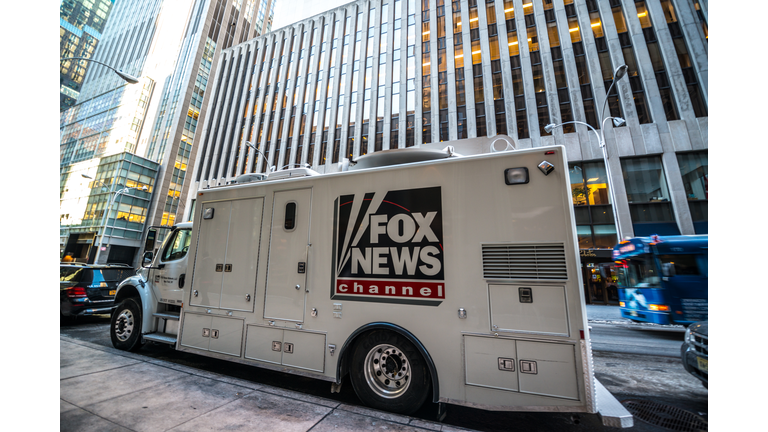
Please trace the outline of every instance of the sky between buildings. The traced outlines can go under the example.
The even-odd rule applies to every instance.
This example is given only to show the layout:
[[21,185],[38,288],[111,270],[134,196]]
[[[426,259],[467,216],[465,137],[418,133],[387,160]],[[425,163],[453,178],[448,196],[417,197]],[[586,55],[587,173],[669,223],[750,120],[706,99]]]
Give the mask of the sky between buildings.
[[281,0],[276,3],[272,29],[275,30],[335,8],[352,2],[354,0]]

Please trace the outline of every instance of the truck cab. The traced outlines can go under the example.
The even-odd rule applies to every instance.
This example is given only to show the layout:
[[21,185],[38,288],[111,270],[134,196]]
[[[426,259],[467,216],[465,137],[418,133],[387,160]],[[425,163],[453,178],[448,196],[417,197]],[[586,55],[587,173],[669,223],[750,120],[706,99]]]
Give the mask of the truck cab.
[[150,229],[141,268],[135,275],[123,281],[118,288],[115,301],[118,306],[112,316],[111,336],[114,346],[131,351],[138,350],[146,340],[164,343],[175,344],[178,331],[179,314],[183,299],[183,290],[186,280],[188,253],[191,238],[192,222],[187,222],[175,225],[160,248],[154,249],[154,236]]

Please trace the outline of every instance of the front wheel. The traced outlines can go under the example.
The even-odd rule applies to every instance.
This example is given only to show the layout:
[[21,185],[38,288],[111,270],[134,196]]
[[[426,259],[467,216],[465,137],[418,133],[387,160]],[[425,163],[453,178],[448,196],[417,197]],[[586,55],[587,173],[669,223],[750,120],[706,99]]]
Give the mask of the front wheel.
[[117,309],[113,312],[111,317],[110,334],[112,343],[115,348],[127,351],[136,351],[140,349],[142,345],[141,336],[141,309],[139,304],[135,298],[127,298],[121,302]]
[[429,374],[423,358],[411,342],[399,335],[391,332],[377,330],[366,335],[356,344],[352,355],[350,373],[352,385],[356,393],[363,403],[374,408],[402,414],[411,414],[419,409],[426,399],[429,391]]

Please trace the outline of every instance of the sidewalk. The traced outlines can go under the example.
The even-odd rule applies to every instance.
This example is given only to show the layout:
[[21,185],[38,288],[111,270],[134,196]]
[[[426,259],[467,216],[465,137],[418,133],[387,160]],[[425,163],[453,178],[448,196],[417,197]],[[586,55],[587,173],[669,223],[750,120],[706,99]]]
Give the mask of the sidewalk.
[[468,431],[464,429],[413,418],[340,403],[335,401],[219,375],[62,336],[60,340],[60,431],[212,431],[216,430],[239,431],[352,431],[380,429],[398,431]]

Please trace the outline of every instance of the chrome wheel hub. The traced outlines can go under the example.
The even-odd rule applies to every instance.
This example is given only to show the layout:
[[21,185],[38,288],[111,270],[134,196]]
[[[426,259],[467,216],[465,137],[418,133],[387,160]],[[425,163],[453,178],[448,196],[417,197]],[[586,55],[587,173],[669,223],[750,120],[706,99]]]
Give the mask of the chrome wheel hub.
[[409,386],[411,378],[411,373],[410,362],[402,351],[392,345],[386,344],[382,344],[374,347],[370,350],[365,359],[364,372],[366,380],[370,388],[379,396],[390,399],[396,398],[402,395]]
[[133,313],[128,309],[124,309],[119,313],[115,323],[114,329],[116,337],[121,341],[126,341],[131,335],[134,330],[134,326],[135,322]]

